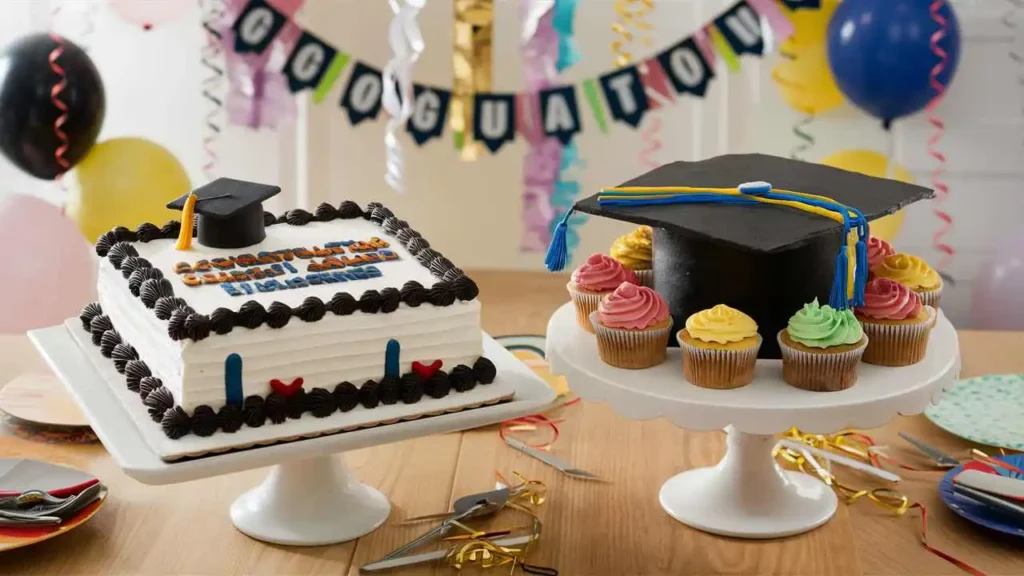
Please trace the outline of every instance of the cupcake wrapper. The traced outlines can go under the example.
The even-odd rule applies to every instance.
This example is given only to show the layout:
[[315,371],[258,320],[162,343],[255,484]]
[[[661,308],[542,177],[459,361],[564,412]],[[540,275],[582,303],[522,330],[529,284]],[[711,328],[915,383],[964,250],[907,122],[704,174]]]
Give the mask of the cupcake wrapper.
[[714,389],[733,389],[743,387],[753,381],[758,352],[762,341],[759,335],[757,346],[741,350],[708,349],[686,343],[677,333],[677,339],[683,355],[683,373],[686,380],[698,387]]
[[636,330],[609,328],[598,323],[596,311],[591,316],[600,356],[605,363],[618,368],[631,369],[644,369],[658,365],[665,361],[669,335],[671,330],[671,319],[664,328]]
[[930,306],[938,311],[943,289],[942,285],[939,288],[928,291],[917,291],[917,293],[921,298],[923,305]]
[[645,287],[654,288],[654,278],[652,269],[648,269],[644,270],[634,270],[634,272],[640,285]]
[[782,355],[783,367],[783,378],[787,384],[801,389],[818,392],[840,391],[852,387],[856,382],[858,365],[868,344],[869,338],[856,349],[838,353],[812,353],[792,348],[785,343],[782,337],[784,329],[777,334]]
[[921,361],[926,354],[930,332],[934,324],[937,313],[931,306],[924,307],[929,314],[928,320],[922,323],[910,324],[876,324],[864,321],[862,325],[869,342],[862,359],[865,363],[890,367],[908,366]]
[[589,333],[595,333],[590,320],[590,315],[597,311],[599,304],[610,291],[602,293],[588,292],[577,290],[575,284],[570,282],[567,287],[576,310],[576,316],[578,324]]

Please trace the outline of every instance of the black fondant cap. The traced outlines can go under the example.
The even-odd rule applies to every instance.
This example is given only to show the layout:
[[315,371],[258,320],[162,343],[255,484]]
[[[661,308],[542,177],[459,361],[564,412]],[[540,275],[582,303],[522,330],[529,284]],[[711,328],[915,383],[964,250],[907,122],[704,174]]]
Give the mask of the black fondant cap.
[[[257,244],[265,239],[265,228],[262,203],[280,192],[280,187],[221,177],[193,191],[197,198],[194,211],[198,216],[198,241],[205,246],[215,248],[240,248]],[[184,208],[189,193],[167,204],[167,208],[180,210]]]
[[[909,204],[935,195],[930,189],[893,180],[872,177],[822,165],[761,154],[724,155],[699,162],[678,161],[664,165],[625,183],[620,187],[667,187],[674,186],[728,188],[748,182],[767,181],[773,188],[823,196],[861,211],[869,221],[888,215]],[[769,205],[684,204],[643,206],[598,206],[598,194],[577,202],[576,210],[604,217],[676,231],[682,234],[717,242],[725,246],[757,252],[775,252],[794,248],[839,230],[842,226],[834,220],[788,207]]]
[[[636,206],[599,206],[596,195],[576,203],[576,210],[633,223],[650,225],[653,229],[653,273],[655,290],[667,301],[677,331],[683,329],[689,315],[722,303],[746,313],[757,322],[763,341],[758,356],[762,358],[780,358],[776,336],[800,307],[816,298],[828,303],[836,275],[836,260],[844,241],[841,224],[831,219],[790,207],[765,204],[751,205],[721,204],[679,204]],[[765,181],[775,189],[823,196],[861,211],[869,222],[916,201],[934,196],[928,188],[853,173],[829,167],[765,155],[727,155],[699,162],[674,162],[627,182],[622,187],[693,187],[734,188],[743,183]]]

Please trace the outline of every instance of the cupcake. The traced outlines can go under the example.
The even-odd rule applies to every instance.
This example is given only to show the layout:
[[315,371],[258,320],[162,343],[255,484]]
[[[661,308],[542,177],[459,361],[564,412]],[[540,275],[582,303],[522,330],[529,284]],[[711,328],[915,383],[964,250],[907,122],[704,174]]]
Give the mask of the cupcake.
[[864,306],[855,308],[855,314],[868,338],[868,344],[862,359],[866,363],[884,366],[895,367],[912,365],[922,360],[926,353],[929,336],[937,312],[930,306],[923,305],[918,294],[899,282],[886,278],[876,278],[866,284]]
[[903,284],[918,294],[921,298],[923,304],[938,309],[943,287],[943,282],[939,274],[920,257],[901,253],[897,253],[886,257],[878,267],[872,269],[876,277],[887,278]]
[[694,314],[687,319],[685,327],[676,336],[683,353],[683,376],[691,383],[702,388],[725,389],[739,388],[748,384],[753,380],[758,353],[762,340],[757,331],[757,325],[751,317],[725,305],[718,305]]
[[873,276],[873,270],[884,262],[885,258],[895,254],[895,250],[890,243],[877,237],[871,236],[868,241],[867,248],[867,257],[869,274],[869,278]]
[[641,226],[632,232],[618,238],[611,246],[610,255],[618,261],[625,267],[633,271],[636,275],[639,284],[648,287],[653,287],[652,252],[652,229],[648,226]]
[[811,391],[839,391],[853,386],[857,379],[857,368],[868,342],[861,325],[851,310],[836,310],[829,306],[820,306],[816,300],[806,305],[790,318],[787,327],[779,332],[778,337],[783,363],[783,379],[792,386]]
[[617,289],[602,300],[597,310],[591,316],[600,356],[605,363],[618,368],[635,369],[645,369],[660,364],[665,360],[669,334],[672,322],[666,302],[652,289],[624,281]]
[[599,304],[604,297],[612,292],[624,282],[638,284],[635,274],[611,257],[601,254],[593,254],[579,267],[572,273],[570,282],[567,287],[576,308],[578,324],[589,332],[594,332],[590,320],[590,315],[597,310]]

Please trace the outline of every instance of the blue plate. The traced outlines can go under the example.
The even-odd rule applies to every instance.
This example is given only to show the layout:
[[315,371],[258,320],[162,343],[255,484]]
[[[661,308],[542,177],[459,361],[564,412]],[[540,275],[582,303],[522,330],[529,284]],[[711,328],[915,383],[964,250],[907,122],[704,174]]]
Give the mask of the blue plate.
[[[963,470],[963,465],[952,470],[945,475],[939,484],[939,493],[944,503],[960,516],[972,522],[993,530],[1006,534],[1024,537],[1024,526],[1020,523],[1011,523],[1008,515],[1004,516],[988,507],[973,500],[954,493],[952,478]],[[996,457],[1018,468],[1024,469],[1024,454]],[[1021,474],[1007,470],[997,468],[1001,474],[1014,478],[1024,479]]]

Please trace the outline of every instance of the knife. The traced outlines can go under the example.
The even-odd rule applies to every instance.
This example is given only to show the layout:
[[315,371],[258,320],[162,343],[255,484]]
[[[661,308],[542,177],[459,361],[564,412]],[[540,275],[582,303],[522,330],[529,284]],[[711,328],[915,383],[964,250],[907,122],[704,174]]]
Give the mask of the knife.
[[[448,550],[440,550],[436,551],[388,559],[375,562],[365,565],[360,568],[360,572],[369,573],[376,572],[418,564],[442,559],[448,554]],[[535,536],[529,535],[510,537],[489,541],[494,545],[502,547],[507,547],[523,545],[530,543]]]
[[558,457],[546,452],[535,449],[513,438],[508,437],[504,440],[509,446],[543,462],[557,469],[568,476],[581,479],[595,480],[599,480],[599,476],[575,467],[568,462]]
[[933,460],[938,466],[946,468],[953,468],[959,466],[960,462],[955,458],[950,455],[919,440],[901,431],[898,435],[903,439],[911,444],[918,450]]

